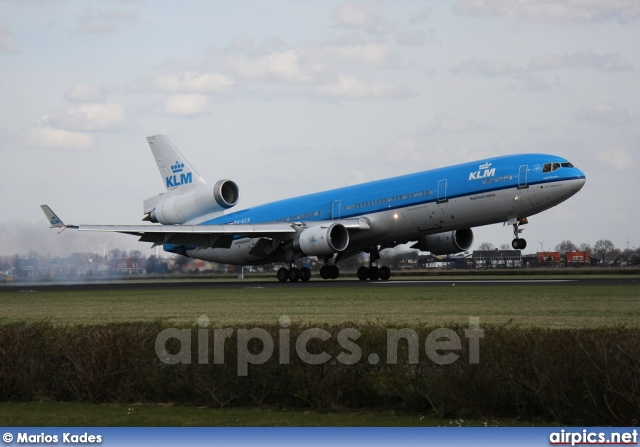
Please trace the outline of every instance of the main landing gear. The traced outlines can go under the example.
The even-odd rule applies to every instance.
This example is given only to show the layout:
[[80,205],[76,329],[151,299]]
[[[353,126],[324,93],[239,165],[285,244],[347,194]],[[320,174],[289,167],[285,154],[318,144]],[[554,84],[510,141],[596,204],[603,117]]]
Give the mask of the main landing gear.
[[[283,283],[288,281],[293,282],[301,281],[304,282],[308,282],[311,278],[311,270],[306,267],[299,269],[295,266],[295,262],[291,262],[289,269],[282,267],[277,272],[277,279]],[[329,260],[325,258],[325,265],[322,266],[320,270],[320,276],[324,279],[337,279],[339,275],[339,268],[334,264],[329,264]]]
[[326,264],[321,267],[320,271],[320,275],[322,279],[337,279],[339,275],[339,268],[334,264]]
[[519,226],[528,223],[527,218],[521,218],[517,222],[513,224],[513,228],[514,238],[512,241],[512,246],[514,250],[523,250],[527,247],[527,243],[525,239],[519,237],[520,233],[524,230],[519,228]]
[[308,267],[303,267],[300,269],[296,268],[292,262],[290,269],[284,268],[280,268],[277,273],[277,279],[281,282],[285,282],[288,280],[294,282],[300,281],[305,282],[309,281],[311,277],[311,271]]
[[378,261],[380,258],[378,246],[374,246],[369,248],[370,254],[369,267],[363,266],[359,268],[357,272],[357,276],[359,280],[364,281],[368,279],[372,281],[375,281],[379,279],[385,281],[389,279],[392,274],[388,266],[378,267]]

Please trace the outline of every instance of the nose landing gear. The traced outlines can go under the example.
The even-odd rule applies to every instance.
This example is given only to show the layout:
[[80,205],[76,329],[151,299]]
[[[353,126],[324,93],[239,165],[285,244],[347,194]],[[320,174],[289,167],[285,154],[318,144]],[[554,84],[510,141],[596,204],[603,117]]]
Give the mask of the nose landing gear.
[[523,218],[518,220],[513,224],[513,228],[514,238],[512,241],[512,246],[514,250],[523,250],[527,247],[527,243],[525,239],[518,236],[522,233],[523,229],[520,229],[519,226],[528,223],[527,218]]

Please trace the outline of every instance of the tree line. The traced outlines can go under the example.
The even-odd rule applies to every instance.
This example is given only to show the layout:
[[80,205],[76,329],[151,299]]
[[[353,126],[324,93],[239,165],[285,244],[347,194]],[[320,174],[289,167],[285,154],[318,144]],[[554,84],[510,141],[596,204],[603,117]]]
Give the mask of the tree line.
[[[598,239],[592,247],[589,243],[574,244],[571,240],[564,240],[557,244],[554,251],[566,256],[567,252],[586,252],[591,257],[598,259],[603,265],[608,265],[621,256],[625,257],[628,261],[637,260],[640,256],[640,249],[629,245],[624,249],[616,248],[612,241],[607,239]],[[497,249],[491,242],[483,242],[478,246],[478,250],[483,251],[492,251]],[[510,244],[503,244],[498,248],[501,250],[511,250]],[[550,250],[539,250],[545,252]]]

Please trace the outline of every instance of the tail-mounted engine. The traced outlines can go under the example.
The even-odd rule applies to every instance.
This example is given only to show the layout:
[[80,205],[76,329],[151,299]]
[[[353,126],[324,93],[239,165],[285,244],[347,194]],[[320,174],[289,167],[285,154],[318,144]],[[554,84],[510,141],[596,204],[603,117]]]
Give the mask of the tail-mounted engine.
[[423,251],[428,251],[435,255],[453,254],[461,252],[469,249],[473,242],[473,233],[471,229],[462,229],[430,235],[422,236],[412,248],[417,248]]
[[[185,223],[190,220],[204,215],[231,208],[236,205],[239,199],[239,189],[236,183],[230,180],[224,179],[218,181],[213,187],[205,185],[182,194],[170,196],[156,204],[148,213],[148,216],[144,219],[155,223],[159,223],[168,225]],[[162,195],[149,199],[155,201],[162,197]],[[145,209],[147,205],[145,201]]]

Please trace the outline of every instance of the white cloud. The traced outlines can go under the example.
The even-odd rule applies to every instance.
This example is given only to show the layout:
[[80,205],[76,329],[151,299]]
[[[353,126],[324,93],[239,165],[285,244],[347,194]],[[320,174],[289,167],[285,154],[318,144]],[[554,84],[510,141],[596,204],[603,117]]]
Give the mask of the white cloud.
[[10,29],[4,22],[0,21],[0,51],[7,53],[20,53],[20,48],[16,43],[11,35]]
[[457,118],[455,118],[445,113],[440,113],[442,114],[435,115],[433,121],[433,125],[428,128],[431,132],[463,132],[485,130],[489,128],[489,126],[485,124],[477,122],[464,120]]
[[208,99],[203,95],[199,94],[185,94],[183,95],[174,95],[168,96],[164,102],[164,112],[169,115],[182,116],[190,116],[205,115],[209,113],[209,109],[210,107]]
[[508,0],[459,0],[452,9],[458,14],[473,16],[491,16],[504,17],[510,19],[545,22],[587,22],[616,20],[622,23],[627,23],[637,20],[640,16],[640,8],[636,0],[525,0],[520,1]]
[[395,161],[403,163],[407,162],[414,163],[422,163],[426,158],[424,153],[420,151],[415,140],[411,138],[406,138],[401,140],[400,140],[393,143],[387,152],[393,155],[394,162]]
[[576,120],[592,123],[604,124],[609,126],[628,125],[633,122],[633,118],[630,112],[625,108],[619,107],[613,104],[607,103],[598,103],[580,107],[576,112]]
[[235,84],[233,80],[226,76],[215,73],[202,73],[191,71],[185,71],[176,75],[159,75],[155,77],[155,84],[161,91],[176,93],[199,93],[204,94],[225,93],[233,89]]
[[606,149],[600,150],[596,156],[596,159],[610,168],[616,171],[627,171],[635,168],[632,157],[630,153],[621,147],[611,147]]
[[559,77],[551,80],[540,77],[540,73],[554,70],[578,68],[589,68],[604,72],[631,71],[634,67],[619,53],[596,54],[584,52],[577,52],[568,54],[554,54],[532,57],[526,66],[516,66],[498,58],[478,60],[474,59],[460,63],[449,71],[454,74],[473,74],[490,78],[507,77],[519,81],[511,88],[530,91],[546,91],[563,86]]
[[381,3],[376,2],[366,3],[349,2],[340,5],[333,15],[334,19],[339,26],[355,29],[360,29],[377,34],[386,34],[392,32],[394,28],[385,17],[383,12]]
[[487,77],[504,76],[517,75],[522,72],[520,70],[501,59],[487,59],[478,61],[477,59],[473,59],[462,63],[451,69],[451,72],[455,74],[462,73],[476,73]]
[[419,11],[410,15],[408,20],[410,24],[414,25],[417,24],[428,21],[431,17],[432,9],[426,6]]
[[64,95],[67,100],[74,102],[90,102],[95,103],[102,102],[104,99],[102,88],[95,84],[81,82],[77,82],[71,89],[65,91]]
[[126,122],[127,116],[126,110],[122,105],[113,103],[102,104],[96,103],[86,103],[62,113],[55,113],[50,115],[46,115],[41,118],[41,124],[46,127],[52,127],[65,130],[90,132],[95,131],[107,131],[114,130],[121,127]]
[[319,95],[324,96],[346,99],[394,98],[411,96],[414,94],[412,90],[405,86],[401,86],[390,82],[363,82],[352,76],[340,76],[337,83],[317,87],[316,91]]
[[606,72],[623,71],[631,71],[633,68],[624,56],[618,53],[614,53],[596,54],[584,52],[578,52],[569,54],[552,54],[543,56],[533,57],[529,64],[529,68],[534,71],[558,69],[581,67],[593,68],[597,70]]
[[395,49],[387,43],[364,41],[357,39],[350,39],[341,41],[327,43],[314,48],[310,48],[306,51],[310,59],[319,59],[328,64],[337,60],[342,62],[358,64],[368,67],[375,68],[385,68],[399,66],[399,57]]
[[93,136],[89,134],[69,131],[55,128],[38,126],[23,134],[22,139],[24,145],[29,147],[57,149],[72,149],[79,150],[92,148],[94,144]]
[[434,30],[430,30],[429,32],[420,31],[412,32],[399,32],[395,34],[394,42],[398,45],[413,46],[417,45],[432,44],[436,44],[440,45],[442,43],[436,36]]
[[117,30],[120,24],[135,21],[135,15],[120,11],[110,10],[108,11],[98,12],[90,10],[86,10],[85,12],[76,16],[79,28],[84,32],[91,33],[96,33],[100,34],[113,32]]
[[419,137],[407,137],[399,140],[393,143],[384,153],[394,155],[389,162],[399,164],[403,166],[410,164],[417,166],[424,166],[424,169],[450,165],[474,159],[475,157],[468,149],[454,145],[443,146],[427,141],[423,138]]

